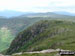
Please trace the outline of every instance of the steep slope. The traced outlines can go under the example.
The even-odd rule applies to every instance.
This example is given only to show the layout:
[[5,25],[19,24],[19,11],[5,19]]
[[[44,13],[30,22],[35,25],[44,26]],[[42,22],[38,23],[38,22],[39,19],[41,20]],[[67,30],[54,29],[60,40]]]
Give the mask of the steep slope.
[[9,48],[6,53],[6,54],[10,54],[18,52],[33,51],[41,50],[46,49],[53,48],[54,49],[59,48],[63,49],[74,50],[75,48],[75,23],[66,21],[58,21],[60,20],[56,21],[52,20],[51,21],[47,20],[43,20],[39,22],[38,22],[32,26],[28,28],[22,32],[19,33],[17,37],[13,40]]

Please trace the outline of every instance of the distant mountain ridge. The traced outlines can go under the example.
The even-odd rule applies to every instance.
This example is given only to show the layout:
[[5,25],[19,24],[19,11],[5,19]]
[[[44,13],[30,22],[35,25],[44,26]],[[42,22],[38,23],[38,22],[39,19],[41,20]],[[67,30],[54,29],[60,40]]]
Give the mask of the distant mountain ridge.
[[64,15],[75,16],[75,13],[65,12],[67,11],[56,11],[53,13]]
[[12,17],[15,16],[13,17],[23,15],[27,16],[31,15],[29,16],[37,15],[41,15],[39,16],[43,15],[41,14],[46,15],[46,13],[48,14],[47,15],[51,13],[52,14],[57,14],[64,15],[75,16],[75,14],[73,13],[62,11],[49,12],[44,12],[42,13],[41,11],[40,13],[34,12],[23,12],[10,10],[6,10],[4,11],[0,11],[0,16],[8,17]]
[[4,11],[0,11],[0,16],[9,17],[18,16],[29,13],[30,12],[23,12],[10,10],[6,10]]

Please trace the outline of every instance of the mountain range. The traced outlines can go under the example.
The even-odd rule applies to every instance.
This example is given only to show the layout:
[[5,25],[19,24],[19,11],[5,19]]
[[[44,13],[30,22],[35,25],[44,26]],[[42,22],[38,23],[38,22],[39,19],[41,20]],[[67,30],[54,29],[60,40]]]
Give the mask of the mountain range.
[[75,16],[75,13],[68,12],[64,11],[56,11],[53,13],[64,15]]
[[11,10],[3,10],[5,11],[0,11],[0,16],[6,17],[10,18],[8,17],[20,16],[21,15],[31,13],[29,12],[23,12]]
[[[27,15],[34,15],[34,14],[37,14],[37,12],[20,12],[20,11],[14,11],[14,10],[4,10],[4,11],[0,11],[0,16],[4,16],[4,17],[15,17],[15,16],[26,15],[27,16]],[[75,16],[75,13],[65,12],[65,11],[54,11],[54,12],[52,12],[52,13],[61,14],[61,15],[69,15],[69,16]],[[51,12],[50,12],[51,13]],[[39,14],[39,13],[38,13]]]

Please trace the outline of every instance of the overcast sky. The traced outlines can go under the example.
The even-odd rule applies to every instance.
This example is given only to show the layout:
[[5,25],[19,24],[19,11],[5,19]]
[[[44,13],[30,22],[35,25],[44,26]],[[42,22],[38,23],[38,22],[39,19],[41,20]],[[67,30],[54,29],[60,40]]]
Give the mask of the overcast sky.
[[25,12],[47,12],[60,11],[65,11],[75,13],[75,0],[0,0],[0,11],[7,10],[13,10]]

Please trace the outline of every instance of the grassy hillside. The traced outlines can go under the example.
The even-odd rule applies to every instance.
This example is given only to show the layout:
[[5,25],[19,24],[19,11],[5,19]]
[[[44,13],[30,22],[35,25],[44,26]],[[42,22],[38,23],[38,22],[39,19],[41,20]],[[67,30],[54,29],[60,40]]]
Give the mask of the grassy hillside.
[[47,49],[57,49],[58,48],[68,50],[66,49],[71,50],[75,50],[75,23],[73,22],[66,21],[52,20],[43,20],[39,22],[38,22],[32,26],[28,28],[22,32],[19,33],[17,37],[13,40],[9,48],[10,49],[8,49],[6,54],[10,54],[18,52],[33,51],[37,51]]
[[8,48],[8,47],[13,39],[14,36],[10,33],[12,32],[8,29],[9,28],[4,27],[0,28],[0,51],[2,51]]

